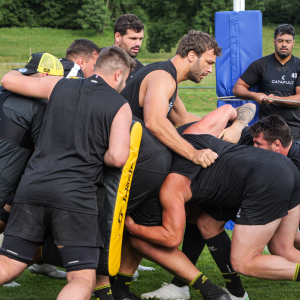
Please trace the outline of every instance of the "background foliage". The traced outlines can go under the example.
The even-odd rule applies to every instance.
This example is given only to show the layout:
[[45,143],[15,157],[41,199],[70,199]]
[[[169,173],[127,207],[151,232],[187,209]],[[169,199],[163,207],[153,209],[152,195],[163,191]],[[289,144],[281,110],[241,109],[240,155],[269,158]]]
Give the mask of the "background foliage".
[[[143,0],[0,0],[0,27],[46,27],[62,29],[93,29],[99,35],[103,30],[112,28],[115,21],[120,15],[127,13],[132,13],[137,15],[147,26],[148,31],[147,48],[149,52],[156,53],[161,51],[168,52],[175,46],[180,38],[191,29],[200,30],[214,34],[214,16],[216,11],[225,11],[233,9],[233,0],[153,0],[149,1]],[[246,0],[246,10],[261,10],[264,16],[264,24],[271,23],[278,24],[283,23],[298,24],[300,20],[300,0]]]

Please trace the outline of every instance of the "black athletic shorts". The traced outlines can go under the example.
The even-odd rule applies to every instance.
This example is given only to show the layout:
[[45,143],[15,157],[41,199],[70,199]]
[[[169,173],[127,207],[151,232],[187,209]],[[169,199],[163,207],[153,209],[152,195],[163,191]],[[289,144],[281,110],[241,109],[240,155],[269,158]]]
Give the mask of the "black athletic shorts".
[[[218,221],[228,221],[229,219],[241,225],[264,225],[287,215],[289,210],[300,204],[300,174],[293,162],[289,162],[272,182],[268,182],[268,178],[263,177],[250,179],[243,197],[239,208],[235,208],[212,206],[203,206],[206,212],[213,218]],[[258,184],[260,181],[260,187]]]
[[162,209],[159,200],[159,193],[161,186],[169,171],[171,164],[172,156],[170,151],[166,151],[150,162],[137,167],[134,172],[127,209],[127,214],[131,216],[137,224],[148,226],[159,226],[162,222]]
[[227,221],[231,220],[235,222],[236,216],[239,210],[239,207],[232,208],[223,206],[217,206],[201,205],[201,208],[207,212],[211,217],[217,221],[223,221],[227,222]]
[[78,246],[99,247],[100,245],[98,219],[97,215],[86,214],[48,207],[31,204],[19,203],[14,202],[12,208],[9,220],[4,235],[10,235],[31,241],[42,243],[44,239],[45,230],[51,229],[55,244],[65,246]]

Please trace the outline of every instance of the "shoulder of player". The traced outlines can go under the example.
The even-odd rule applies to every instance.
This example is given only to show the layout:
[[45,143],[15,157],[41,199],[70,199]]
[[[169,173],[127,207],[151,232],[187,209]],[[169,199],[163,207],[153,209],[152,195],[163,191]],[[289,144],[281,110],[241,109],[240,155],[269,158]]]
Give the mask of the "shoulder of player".
[[274,54],[270,54],[270,55],[265,56],[256,60],[251,63],[252,66],[256,66],[260,67],[266,65],[268,61],[269,57],[273,55],[275,58],[275,55]]
[[170,73],[164,70],[157,70],[153,71],[146,76],[148,85],[150,84],[152,85],[159,86],[163,86],[167,89],[175,89],[176,87],[176,82]]
[[22,110],[26,109],[26,107],[32,109],[37,110],[41,108],[42,107],[46,107],[47,105],[47,100],[45,99],[29,97],[23,96],[18,94],[12,93],[11,95],[7,97],[7,100],[9,101],[5,101],[4,107],[8,107],[11,104],[13,107],[14,105],[22,108]]

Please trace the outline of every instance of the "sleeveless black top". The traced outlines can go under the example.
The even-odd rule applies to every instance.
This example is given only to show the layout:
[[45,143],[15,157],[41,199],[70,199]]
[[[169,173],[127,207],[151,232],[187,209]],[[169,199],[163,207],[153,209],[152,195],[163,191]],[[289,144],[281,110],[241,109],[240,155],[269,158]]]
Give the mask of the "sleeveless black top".
[[127,101],[122,97],[101,78],[96,74],[87,79],[62,79],[57,83],[52,92],[48,105],[36,149],[21,180],[15,199],[16,202],[29,203],[91,214],[97,214],[97,205],[96,196],[97,186],[102,172],[104,155],[108,148],[109,138],[112,123],[116,114]]
[[129,103],[132,110],[133,115],[144,121],[143,107],[140,107],[139,102],[139,93],[141,84],[143,80],[150,72],[158,70],[163,70],[169,73],[174,79],[176,83],[176,88],[173,95],[169,100],[168,116],[171,111],[174,105],[177,93],[177,72],[175,67],[172,62],[169,60],[167,61],[158,62],[147,65],[139,70],[130,80],[122,91],[121,94]]

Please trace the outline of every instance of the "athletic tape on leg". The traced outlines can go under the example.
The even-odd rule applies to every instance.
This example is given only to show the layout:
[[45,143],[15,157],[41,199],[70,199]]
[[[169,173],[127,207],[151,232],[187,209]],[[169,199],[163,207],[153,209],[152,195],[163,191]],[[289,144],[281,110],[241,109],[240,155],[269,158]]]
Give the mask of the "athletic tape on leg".
[[142,127],[139,122],[135,122],[131,128],[130,141],[130,152],[128,160],[123,168],[109,168],[105,167],[104,172],[104,184],[106,188],[106,194],[102,210],[100,226],[104,245],[104,249],[101,248],[97,274],[114,276],[118,273],[121,261],[121,253],[124,225],[132,178],[139,152],[140,144],[142,136]]

